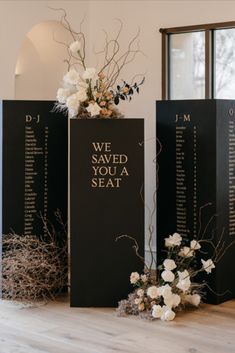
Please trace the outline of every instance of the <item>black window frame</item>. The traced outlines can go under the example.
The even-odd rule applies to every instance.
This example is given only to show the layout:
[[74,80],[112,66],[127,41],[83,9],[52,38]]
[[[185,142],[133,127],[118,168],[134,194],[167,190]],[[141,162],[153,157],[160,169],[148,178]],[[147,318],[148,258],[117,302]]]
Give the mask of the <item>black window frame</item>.
[[205,99],[209,99],[214,98],[214,60],[215,56],[214,45],[214,31],[220,29],[230,29],[235,28],[235,21],[231,21],[227,22],[224,22],[205,24],[186,26],[181,27],[163,28],[159,30],[162,36],[162,83],[161,87],[162,93],[162,100],[170,99],[169,69],[170,69],[169,61],[170,35],[175,34],[189,33],[201,31],[205,32]]

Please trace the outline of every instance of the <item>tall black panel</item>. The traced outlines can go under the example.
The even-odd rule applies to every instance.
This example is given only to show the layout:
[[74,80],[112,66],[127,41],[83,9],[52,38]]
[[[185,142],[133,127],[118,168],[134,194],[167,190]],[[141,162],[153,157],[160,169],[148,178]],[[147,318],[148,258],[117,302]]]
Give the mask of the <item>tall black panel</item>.
[[142,199],[143,195],[144,175],[144,119],[121,119],[119,120],[71,120],[70,127],[71,155],[70,161],[71,165],[70,190],[71,200],[71,306],[117,306],[118,301],[126,297],[131,290],[129,283],[129,276],[132,271],[140,271],[144,268],[132,248],[133,244],[129,239],[115,240],[117,236],[126,234],[135,238],[139,245],[139,252],[144,255],[144,204]]
[[[162,145],[162,151],[159,157],[159,182],[157,216],[158,242],[158,258],[161,259],[164,242],[164,238],[175,232],[191,239],[199,237],[212,238],[215,244],[220,244],[219,249],[223,246],[223,242],[219,243],[223,232],[223,238],[225,248],[235,240],[235,102],[230,100],[179,100],[157,102],[157,135]],[[226,252],[210,276],[206,274],[199,280],[206,280],[213,291],[207,290],[206,302],[219,303],[228,299],[235,297],[235,245],[232,245]],[[210,246],[207,255],[201,253],[201,257],[207,259],[214,253]],[[202,233],[206,229],[205,235]]]

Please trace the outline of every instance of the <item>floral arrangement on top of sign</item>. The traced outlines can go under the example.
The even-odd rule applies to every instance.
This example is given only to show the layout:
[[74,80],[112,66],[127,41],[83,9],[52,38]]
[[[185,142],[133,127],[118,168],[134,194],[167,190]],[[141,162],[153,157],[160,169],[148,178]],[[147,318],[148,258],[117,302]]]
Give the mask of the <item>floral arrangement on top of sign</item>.
[[[65,60],[68,66],[68,71],[63,78],[63,87],[59,88],[57,92],[57,100],[56,109],[68,112],[70,117],[85,118],[121,118],[123,116],[116,107],[120,101],[131,101],[132,97],[134,93],[139,93],[139,87],[144,83],[144,78],[142,74],[135,75],[129,83],[122,79],[120,84],[116,84],[124,67],[135,60],[137,54],[142,53],[138,45],[139,31],[129,42],[125,51],[121,53],[119,39],[123,25],[119,19],[119,28],[115,37],[109,40],[108,35],[105,31],[105,41],[104,48],[95,55],[103,55],[103,65],[99,68],[87,67],[86,60],[86,40],[80,24],[80,31],[76,32],[72,29],[67,19],[66,12],[60,8],[63,12],[61,20],[61,24],[71,33],[72,42],[68,45],[64,43],[68,50],[68,59]],[[135,80],[137,76],[142,76],[140,83]]]

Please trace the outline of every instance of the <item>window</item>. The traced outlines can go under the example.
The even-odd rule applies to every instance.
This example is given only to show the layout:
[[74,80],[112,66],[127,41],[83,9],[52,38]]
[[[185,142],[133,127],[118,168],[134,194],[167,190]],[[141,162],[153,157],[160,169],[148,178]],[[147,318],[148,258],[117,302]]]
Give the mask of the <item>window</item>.
[[160,29],[162,36],[162,99],[197,99],[210,98],[235,99],[235,22],[228,22],[226,23],[209,24],[203,25]]

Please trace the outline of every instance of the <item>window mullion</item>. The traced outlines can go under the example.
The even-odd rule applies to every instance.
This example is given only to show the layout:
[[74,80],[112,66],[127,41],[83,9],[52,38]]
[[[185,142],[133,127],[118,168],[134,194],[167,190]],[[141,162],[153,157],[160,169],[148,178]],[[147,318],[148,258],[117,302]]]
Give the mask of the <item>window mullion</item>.
[[212,34],[212,30],[208,29],[205,32],[205,98],[208,99],[214,98],[213,97],[213,72],[212,68],[213,58],[213,51]]

